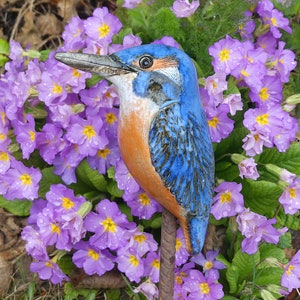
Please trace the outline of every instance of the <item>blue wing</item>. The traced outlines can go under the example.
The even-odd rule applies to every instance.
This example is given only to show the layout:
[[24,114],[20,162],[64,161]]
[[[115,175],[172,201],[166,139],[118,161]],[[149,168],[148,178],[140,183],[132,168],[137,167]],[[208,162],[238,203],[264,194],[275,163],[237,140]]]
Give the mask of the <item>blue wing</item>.
[[[202,223],[205,228],[200,230],[205,232],[198,233],[200,229],[190,228],[191,232],[191,239],[193,239],[193,231],[197,230],[196,236],[205,235],[206,228],[211,208],[214,178],[214,159],[212,145],[205,116],[202,109],[197,116],[191,111],[185,121],[181,116],[180,107],[177,103],[160,110],[152,122],[149,137],[150,152],[153,166],[171,192],[175,197],[179,205],[183,207],[186,211],[186,217],[190,225],[198,223],[198,228]],[[197,239],[202,239],[198,248],[203,246],[203,237]]]

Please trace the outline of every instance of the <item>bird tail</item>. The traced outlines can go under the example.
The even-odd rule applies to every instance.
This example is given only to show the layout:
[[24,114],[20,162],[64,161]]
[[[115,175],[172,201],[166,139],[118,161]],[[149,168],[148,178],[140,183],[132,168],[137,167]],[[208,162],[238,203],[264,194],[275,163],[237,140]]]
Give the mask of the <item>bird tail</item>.
[[205,240],[208,223],[208,217],[201,216],[197,216],[192,218],[189,223],[189,229],[192,252],[194,254],[200,253],[202,250]]

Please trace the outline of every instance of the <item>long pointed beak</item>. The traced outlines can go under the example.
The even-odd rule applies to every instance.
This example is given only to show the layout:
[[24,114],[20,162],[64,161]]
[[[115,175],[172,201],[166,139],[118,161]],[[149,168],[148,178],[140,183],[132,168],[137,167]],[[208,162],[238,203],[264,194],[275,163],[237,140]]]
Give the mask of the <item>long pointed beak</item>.
[[130,72],[134,72],[136,71],[120,61],[117,56],[113,55],[108,56],[82,53],[62,52],[57,52],[55,55],[56,60],[61,62],[74,68],[78,69],[99,75],[103,77],[108,77],[116,75],[125,74]]

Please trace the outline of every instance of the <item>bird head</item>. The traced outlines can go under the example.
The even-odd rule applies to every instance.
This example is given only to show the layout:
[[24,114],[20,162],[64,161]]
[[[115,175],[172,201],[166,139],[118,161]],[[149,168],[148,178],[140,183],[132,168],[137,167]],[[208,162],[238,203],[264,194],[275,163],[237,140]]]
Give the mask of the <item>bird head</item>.
[[60,61],[72,67],[102,76],[116,85],[119,90],[126,88],[126,93],[134,93],[137,97],[150,99],[156,103],[160,108],[165,107],[177,101],[181,106],[194,111],[199,104],[198,88],[196,71],[191,59],[182,51],[176,48],[164,45],[156,44],[150,44],[135,47],[123,50],[110,55],[99,55],[82,53],[60,52],[56,53],[55,58]]

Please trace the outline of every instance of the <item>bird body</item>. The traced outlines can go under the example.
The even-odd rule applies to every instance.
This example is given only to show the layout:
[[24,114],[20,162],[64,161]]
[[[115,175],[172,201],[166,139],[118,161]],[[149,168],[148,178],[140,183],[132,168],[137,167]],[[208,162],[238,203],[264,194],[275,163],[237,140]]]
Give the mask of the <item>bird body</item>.
[[177,218],[184,233],[187,249],[192,253],[197,253],[202,250],[212,201],[214,174],[214,163],[213,152],[206,118],[200,101],[196,71],[190,58],[183,52],[175,48],[163,45],[143,45],[118,52],[109,56],[103,56],[75,53],[58,53],[55,58],[74,67],[104,76],[117,86],[120,97],[120,110],[118,136],[122,157],[132,175],[146,192],[154,198]]

